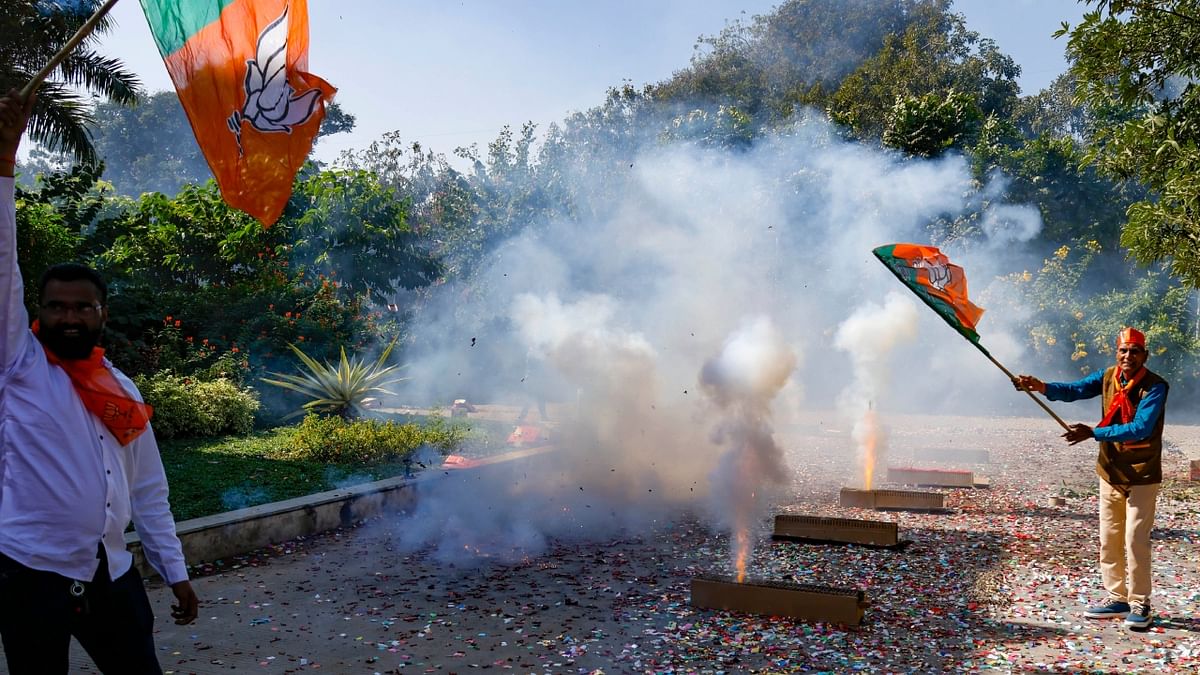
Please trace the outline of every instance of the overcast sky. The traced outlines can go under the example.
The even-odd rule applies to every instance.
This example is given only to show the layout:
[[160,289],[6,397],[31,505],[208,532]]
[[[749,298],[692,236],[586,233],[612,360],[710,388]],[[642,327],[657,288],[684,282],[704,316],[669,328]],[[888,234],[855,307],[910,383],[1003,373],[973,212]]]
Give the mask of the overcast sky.
[[[418,141],[448,156],[456,145],[487,145],[505,124],[517,127],[529,120],[542,126],[602,102],[607,88],[628,81],[637,86],[662,80],[689,63],[698,36],[718,34],[729,22],[770,12],[778,3],[772,0],[464,0],[449,2],[402,0],[309,0],[311,24],[310,69],[339,88],[337,101],[358,120],[355,132],[326,138],[318,147],[318,157],[329,161],[345,148],[361,148],[386,132],[398,130],[406,140]],[[955,0],[954,8],[965,15],[970,28],[992,38],[1023,67],[1022,91],[1037,92],[1064,70],[1063,41],[1050,37],[1062,21],[1077,22],[1085,6],[1070,0]],[[102,39],[100,52],[123,59],[151,91],[171,88],[137,0],[120,0],[112,11],[118,27]]]

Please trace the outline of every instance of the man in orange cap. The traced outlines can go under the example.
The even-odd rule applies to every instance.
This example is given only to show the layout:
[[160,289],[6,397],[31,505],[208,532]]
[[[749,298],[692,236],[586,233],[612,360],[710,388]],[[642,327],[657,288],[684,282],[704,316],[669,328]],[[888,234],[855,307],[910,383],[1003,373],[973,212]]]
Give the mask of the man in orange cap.
[[1136,630],[1147,629],[1151,623],[1151,534],[1157,496],[1162,478],[1161,451],[1168,383],[1144,367],[1148,357],[1145,337],[1140,331],[1127,327],[1120,331],[1117,340],[1116,365],[1072,383],[1048,383],[1027,375],[1018,375],[1013,381],[1017,388],[1042,393],[1047,399],[1066,402],[1102,396],[1102,420],[1094,427],[1081,423],[1072,425],[1063,436],[1072,445],[1093,437],[1100,444],[1096,470],[1099,477],[1100,543],[1100,566],[1103,584],[1108,593],[1107,603],[1087,609],[1084,615],[1090,618],[1124,618],[1126,627]]

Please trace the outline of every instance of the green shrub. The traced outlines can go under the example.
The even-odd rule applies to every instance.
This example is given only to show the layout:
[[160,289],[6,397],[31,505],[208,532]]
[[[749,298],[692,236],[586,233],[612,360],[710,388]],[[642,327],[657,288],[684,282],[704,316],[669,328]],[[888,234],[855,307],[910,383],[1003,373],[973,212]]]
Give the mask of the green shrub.
[[194,382],[189,385],[199,407],[205,414],[216,422],[215,429],[205,436],[216,436],[228,434],[241,435],[249,433],[254,427],[255,414],[259,406],[257,393],[248,388],[240,388],[234,383],[226,379],[220,378],[209,381]]
[[306,459],[332,463],[369,463],[403,460],[419,448],[427,445],[447,453],[465,438],[465,431],[436,418],[425,425],[368,419],[349,421],[339,417],[322,417],[308,414],[298,426],[292,440],[292,450],[298,456]]
[[195,379],[160,373],[149,377],[141,377],[134,379],[146,402],[155,407],[152,422],[157,437],[162,439],[185,437],[210,437],[231,434],[246,434],[253,428],[254,415],[259,406],[257,396],[252,390],[241,388],[228,380],[199,381]]

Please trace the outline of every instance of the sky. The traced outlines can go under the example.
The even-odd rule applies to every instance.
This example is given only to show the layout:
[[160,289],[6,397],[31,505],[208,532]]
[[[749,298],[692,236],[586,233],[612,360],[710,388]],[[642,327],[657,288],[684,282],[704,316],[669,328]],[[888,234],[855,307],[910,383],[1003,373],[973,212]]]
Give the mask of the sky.
[[[507,125],[516,129],[529,120],[543,128],[571,114],[602,103],[607,89],[628,82],[638,86],[663,80],[688,65],[699,36],[717,34],[731,22],[771,12],[777,0],[463,0],[455,2],[418,2],[407,0],[309,0],[311,31],[310,70],[338,87],[337,102],[357,119],[356,131],[323,139],[315,154],[328,162],[346,149],[359,149],[391,130],[449,157],[455,147],[476,144],[482,149]],[[1063,41],[1050,37],[1062,21],[1076,22],[1084,7],[1072,0],[955,0],[954,9],[966,16],[969,28],[993,39],[1022,66],[1021,87],[1025,93],[1037,92],[1064,70]],[[111,12],[117,26],[99,42],[99,52],[122,59],[152,92],[172,86],[136,0],[120,0]]]

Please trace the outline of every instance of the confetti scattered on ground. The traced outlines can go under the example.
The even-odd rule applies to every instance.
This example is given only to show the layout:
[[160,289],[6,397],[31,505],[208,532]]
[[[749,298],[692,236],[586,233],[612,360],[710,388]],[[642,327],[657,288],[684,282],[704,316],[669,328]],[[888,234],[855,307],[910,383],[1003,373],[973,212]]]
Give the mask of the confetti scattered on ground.
[[[1195,561],[1200,520],[1200,490],[1183,480],[1187,456],[1200,457],[1200,427],[1169,427],[1165,482],[1154,534],[1155,624],[1149,632],[1133,633],[1116,621],[1085,620],[1080,609],[1102,598],[1096,561],[1098,548],[1093,446],[1066,447],[1047,420],[1007,418],[904,418],[893,426],[888,460],[906,465],[954,466],[914,459],[914,451],[936,439],[942,446],[989,450],[990,464],[963,466],[991,479],[988,489],[944,489],[949,509],[943,513],[875,512],[838,507],[840,486],[860,487],[846,437],[791,424],[779,432],[794,474],[782,512],[895,520],[906,544],[898,549],[759,541],[750,568],[750,577],[863,588],[870,602],[863,625],[855,628],[693,609],[689,603],[689,580],[697,573],[728,573],[728,538],[690,515],[652,534],[554,546],[546,554],[509,565],[485,563],[468,568],[438,562],[429,551],[401,552],[392,544],[403,519],[376,519],[359,527],[292,541],[195,569],[203,605],[196,625],[179,628],[159,617],[157,639],[163,668],[170,673],[254,672],[417,673],[491,669],[524,673],[985,672],[1196,672],[1200,665],[1200,572]],[[155,585],[150,597],[160,615],[166,616],[167,590]],[[1066,496],[1066,506],[1049,506],[1049,496]]]

